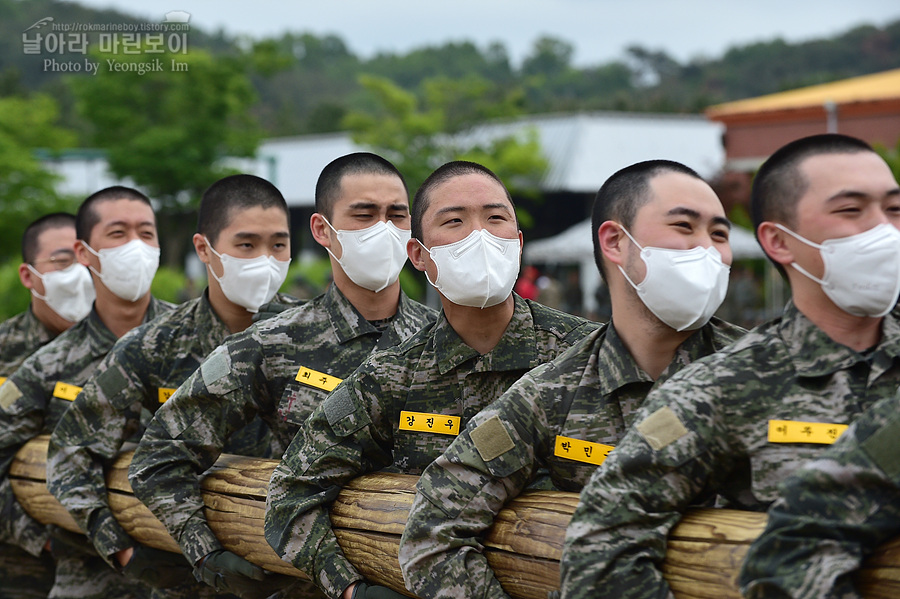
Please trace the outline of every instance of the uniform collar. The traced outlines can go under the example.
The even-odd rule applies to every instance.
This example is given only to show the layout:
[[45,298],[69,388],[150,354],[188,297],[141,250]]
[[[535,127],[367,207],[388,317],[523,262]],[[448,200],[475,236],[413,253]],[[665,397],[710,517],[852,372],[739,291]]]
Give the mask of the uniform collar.
[[[107,327],[102,321],[96,310],[96,301],[92,306],[91,310],[87,317],[68,330],[70,331],[82,324],[99,340],[109,343],[110,348],[118,339]],[[163,313],[169,304],[151,296],[149,304],[141,324],[145,324],[153,319]]]
[[323,304],[336,337],[341,344],[367,334],[379,334],[378,330],[365,319],[347,298],[343,294],[333,282],[324,293]]
[[465,344],[447,320],[442,310],[434,327],[434,350],[440,374],[446,374],[468,360],[478,358],[479,362],[476,368],[481,371],[502,371],[528,369],[538,366],[536,340],[533,316],[526,301],[514,293],[514,311],[509,324],[497,345],[488,353],[482,356],[477,351]]
[[55,337],[39,319],[35,315],[30,304],[24,318],[22,328],[23,332],[27,339],[34,341],[36,340],[43,344],[51,340]]
[[611,321],[595,332],[591,336],[603,336],[597,349],[592,370],[597,378],[597,385],[602,395],[606,395],[631,383],[661,383],[689,364],[720,349],[716,345],[715,324],[710,321],[687,338],[676,350],[673,360],[655,381],[638,366],[630,352],[625,346]]
[[[778,325],[777,330],[787,349],[797,373],[802,376],[811,377],[829,375],[837,371],[846,369],[865,359],[863,355],[847,346],[836,342],[798,310],[792,301],[788,303]],[[892,361],[900,355],[900,325],[894,313],[889,313],[882,319],[882,337],[874,352],[886,354]]]

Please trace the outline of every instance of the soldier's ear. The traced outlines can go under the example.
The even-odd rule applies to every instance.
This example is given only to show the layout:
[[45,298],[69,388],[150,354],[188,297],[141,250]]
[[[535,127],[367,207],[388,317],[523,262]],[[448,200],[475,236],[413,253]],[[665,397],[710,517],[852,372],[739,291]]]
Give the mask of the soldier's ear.
[[601,253],[605,260],[615,265],[622,265],[624,260],[623,243],[628,241],[623,232],[620,225],[612,221],[606,221],[600,225],[596,232]]
[[99,259],[86,249],[84,241],[80,240],[76,240],[74,248],[76,259],[80,264],[86,267],[92,266],[92,258],[97,261],[97,268],[99,268]]
[[313,213],[310,219],[310,230],[316,242],[323,247],[330,249],[332,245],[331,230],[325,220],[325,217],[318,213]]
[[32,276],[32,272],[28,268],[28,264],[23,263],[18,266],[18,275],[22,284],[25,288],[30,290],[33,288],[34,284]]
[[782,265],[790,265],[795,259],[788,241],[789,234],[786,233],[781,229],[775,226],[775,223],[767,221],[760,223],[757,232],[758,241],[765,253],[775,262]]
[[407,243],[407,253],[411,264],[418,270],[424,272],[426,269],[426,256],[428,253],[416,238],[411,238]]
[[197,255],[203,264],[209,264],[211,259],[211,251],[205,237],[199,233],[194,233],[192,240]]

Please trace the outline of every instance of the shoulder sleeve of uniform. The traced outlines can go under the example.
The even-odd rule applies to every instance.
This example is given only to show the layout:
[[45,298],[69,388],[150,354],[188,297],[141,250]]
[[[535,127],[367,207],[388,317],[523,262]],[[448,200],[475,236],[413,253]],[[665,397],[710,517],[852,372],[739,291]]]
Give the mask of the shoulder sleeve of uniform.
[[352,387],[353,381],[350,379],[341,383],[325,400],[322,405],[328,423],[334,432],[340,437],[349,436],[371,423],[371,419],[364,407],[360,404]]

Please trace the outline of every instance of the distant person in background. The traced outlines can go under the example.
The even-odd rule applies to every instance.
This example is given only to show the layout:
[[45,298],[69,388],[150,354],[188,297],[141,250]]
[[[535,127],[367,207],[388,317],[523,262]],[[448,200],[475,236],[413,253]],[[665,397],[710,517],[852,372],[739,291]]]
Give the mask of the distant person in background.
[[536,300],[538,296],[539,290],[536,283],[540,274],[537,268],[531,265],[528,265],[523,268],[522,273],[516,282],[514,289],[515,293],[525,299]]
[[[53,339],[89,313],[95,296],[89,271],[75,260],[75,216],[67,213],[54,213],[41,217],[27,226],[22,238],[22,263],[19,267],[19,277],[24,287],[32,293],[29,309],[0,323],[0,385],[35,351]],[[55,565],[48,555],[34,556],[13,544],[6,543],[5,535],[0,534],[0,596],[12,599],[46,597],[52,587]]]
[[582,289],[580,279],[580,274],[578,268],[571,268],[566,271],[566,278],[563,287],[563,300],[562,309],[570,313],[577,314],[582,314],[584,311]]
[[563,303],[563,290],[562,286],[558,280],[547,272],[540,274],[536,282],[538,290],[538,295],[537,300],[541,303],[549,307],[556,309],[562,309]]

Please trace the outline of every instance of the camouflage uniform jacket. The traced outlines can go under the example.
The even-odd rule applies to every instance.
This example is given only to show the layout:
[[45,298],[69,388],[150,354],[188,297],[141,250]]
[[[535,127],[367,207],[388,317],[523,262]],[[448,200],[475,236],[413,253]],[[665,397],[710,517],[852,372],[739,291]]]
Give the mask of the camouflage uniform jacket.
[[900,322],[891,314],[883,318],[881,342],[865,355],[833,341],[790,303],[781,318],[757,327],[727,349],[688,366],[652,392],[634,419],[635,423],[601,468],[589,479],[569,527],[561,565],[563,597],[657,598],[671,595],[659,569],[665,555],[667,534],[690,505],[715,494],[731,508],[761,511],[777,498],[777,484],[803,463],[821,454],[845,426],[879,399],[893,395],[900,383]]
[[[349,480],[365,473],[383,469],[417,475],[449,446],[455,436],[428,432],[429,424],[437,430],[455,416],[461,429],[465,422],[506,390],[526,372],[566,350],[598,325],[515,296],[514,315],[498,345],[484,356],[465,344],[442,314],[434,326],[397,347],[373,355],[314,412],[290,445],[269,484],[265,527],[267,539],[277,553],[311,576],[328,597],[338,597],[347,586],[362,578],[342,554],[331,527],[326,507]],[[401,430],[401,420],[405,427],[418,422],[425,430]]]
[[[308,414],[328,396],[318,379],[339,380],[351,374],[373,349],[393,346],[433,321],[436,312],[401,295],[399,309],[384,333],[366,320],[333,284],[325,294],[256,324],[233,336],[217,348],[158,411],[146,430],[132,460],[129,477],[136,496],[162,521],[192,564],[221,545],[204,519],[199,476],[215,463],[229,437],[257,415],[269,426],[282,452]],[[303,372],[314,374],[308,384],[294,380]]]
[[[0,326],[0,384],[20,366],[23,361],[35,351],[53,339],[54,335],[40,322],[29,306],[29,309],[4,321]],[[19,590],[25,594],[27,588],[36,593],[42,590],[44,594],[48,593],[53,580],[53,569],[40,559],[29,554],[16,545],[0,542],[0,579],[4,580],[6,588]]]
[[[207,292],[123,336],[102,361],[79,395],[60,420],[51,437],[48,452],[47,487],[70,512],[104,559],[135,543],[114,518],[108,506],[104,469],[116,456],[125,441],[142,431],[141,409],[154,413],[171,394],[229,334],[227,327],[215,313],[208,299]],[[238,439],[240,443],[225,448],[229,453],[267,457],[269,446],[268,427],[257,418]],[[276,296],[275,301],[285,304],[296,304],[298,300],[285,296]]]
[[[422,597],[507,597],[483,555],[480,540],[506,502],[520,494],[542,469],[548,469],[555,489],[578,493],[609,449],[621,440],[648,392],[688,364],[718,350],[739,338],[747,331],[716,319],[693,334],[680,345],[672,362],[655,383],[635,362],[611,324],[604,326],[552,361],[526,374],[496,401],[469,420],[465,431],[422,474],[401,542],[399,559],[408,588]],[[494,449],[498,439],[506,440],[506,446]]]
[[[23,444],[37,435],[50,433],[71,403],[78,388],[87,381],[100,361],[118,340],[104,324],[93,308],[89,315],[27,358],[0,388],[0,514],[4,514],[0,538],[14,543],[33,554],[38,556],[48,536],[45,527],[28,516],[16,501],[6,474],[15,454]],[[173,308],[172,304],[151,298],[145,322]]]
[[25,359],[42,346],[52,340],[53,336],[37,318],[29,306],[29,309],[0,323],[0,384],[18,368]]
[[823,456],[799,469],[781,485],[781,496],[770,508],[767,529],[749,549],[739,580],[744,596],[750,598],[859,599],[863,596],[854,584],[852,576],[861,566],[861,562],[880,544],[900,534],[900,396],[893,396],[880,401],[859,418]]

